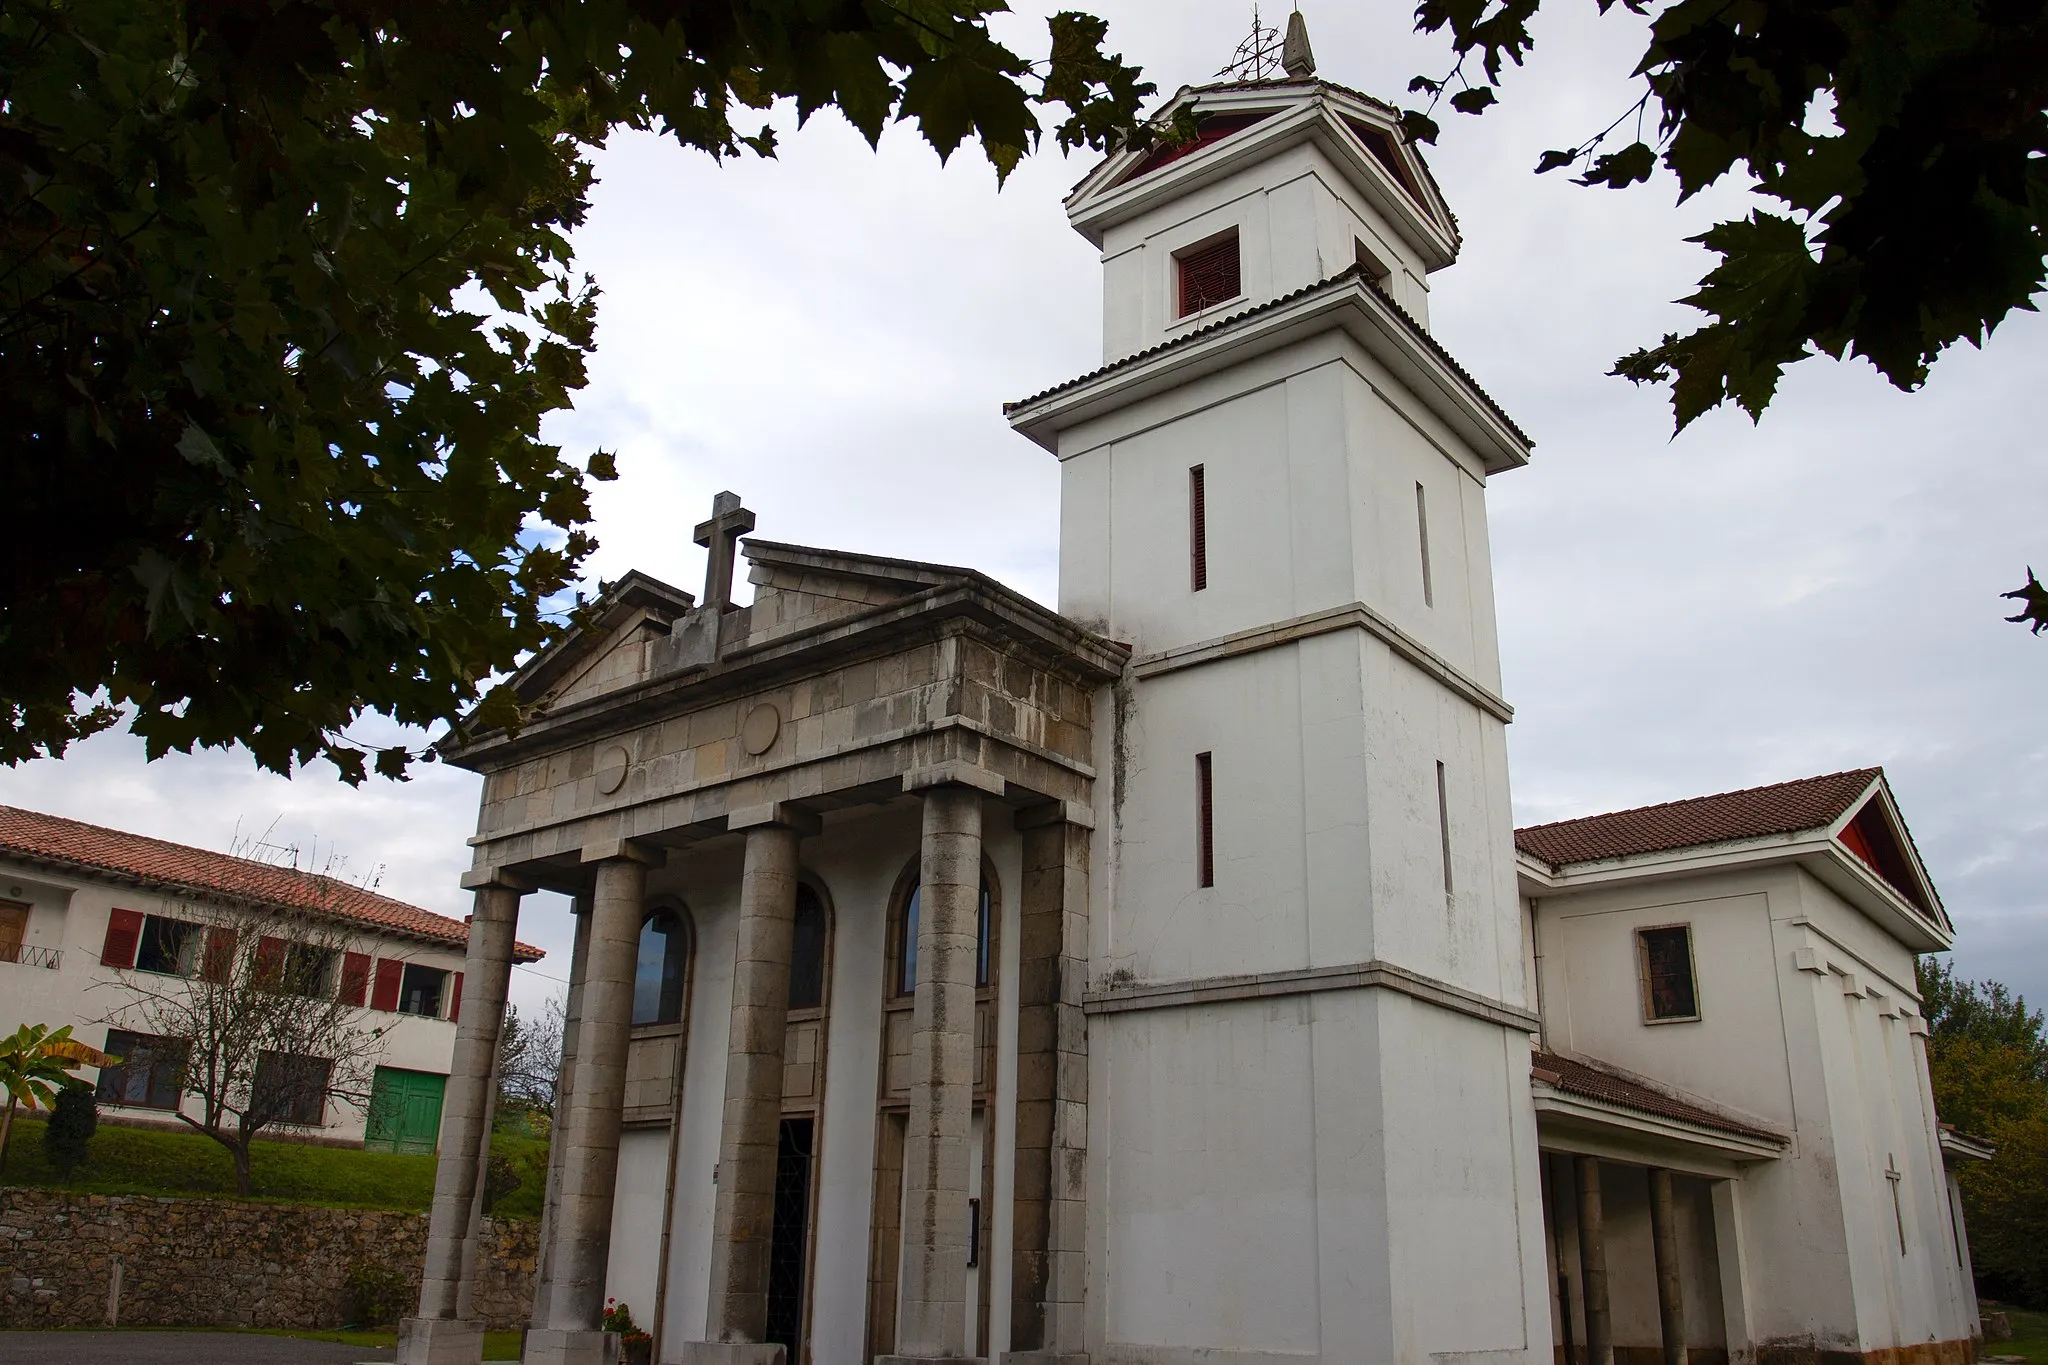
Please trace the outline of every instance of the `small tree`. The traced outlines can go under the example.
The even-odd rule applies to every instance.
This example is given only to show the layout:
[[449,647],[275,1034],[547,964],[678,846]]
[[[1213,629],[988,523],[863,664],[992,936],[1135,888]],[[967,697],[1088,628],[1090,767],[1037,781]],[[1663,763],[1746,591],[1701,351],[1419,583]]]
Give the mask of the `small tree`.
[[51,1117],[43,1133],[46,1159],[68,1186],[75,1170],[87,1157],[89,1144],[97,1129],[97,1101],[93,1090],[82,1084],[67,1084],[57,1093]]
[[342,1002],[338,990],[347,940],[319,910],[288,912],[260,906],[209,906],[195,909],[190,917],[204,922],[206,937],[191,977],[134,974],[110,986],[127,996],[111,1009],[104,1022],[179,1042],[181,1057],[156,1056],[149,1064],[175,1066],[181,1093],[198,1099],[198,1115],[178,1109],[179,1120],[225,1147],[234,1163],[237,1191],[251,1194],[251,1147],[259,1133],[282,1126],[320,1126],[328,1101],[366,1108],[384,1030],[362,1026],[360,1007]]
[[117,1060],[72,1039],[70,1025],[52,1031],[44,1024],[23,1024],[11,1035],[0,1037],[0,1092],[4,1092],[5,1102],[0,1108],[0,1169],[4,1169],[7,1144],[17,1103],[33,1109],[53,1104],[60,1089],[83,1084],[69,1073],[77,1065],[107,1065]]
[[561,1057],[564,1022],[563,1000],[559,996],[552,998],[534,1020],[520,1014],[516,1006],[507,1004],[499,1044],[497,1117],[500,1125],[520,1123],[543,1132],[552,1118]]

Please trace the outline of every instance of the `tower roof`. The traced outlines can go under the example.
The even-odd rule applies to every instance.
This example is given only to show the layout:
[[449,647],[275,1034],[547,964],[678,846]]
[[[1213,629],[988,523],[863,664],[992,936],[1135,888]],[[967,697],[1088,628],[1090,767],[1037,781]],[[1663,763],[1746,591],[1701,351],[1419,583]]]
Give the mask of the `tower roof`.
[[1127,149],[1106,157],[1070,194],[1065,204],[1072,225],[1098,247],[1109,227],[1228,176],[1248,164],[1305,143],[1316,145],[1433,270],[1452,264],[1461,246],[1457,223],[1426,164],[1399,129],[1399,110],[1381,100],[1315,76],[1289,76],[1279,79],[1233,80],[1180,89],[1154,117],[1151,124],[1162,130],[1191,117],[1198,132],[1191,140]]

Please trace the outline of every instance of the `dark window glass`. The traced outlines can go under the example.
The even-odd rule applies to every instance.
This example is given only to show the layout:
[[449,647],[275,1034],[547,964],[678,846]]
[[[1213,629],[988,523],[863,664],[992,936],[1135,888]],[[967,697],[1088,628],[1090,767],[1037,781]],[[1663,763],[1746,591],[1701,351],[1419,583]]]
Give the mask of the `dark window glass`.
[[[904,995],[914,994],[917,978],[917,943],[920,911],[921,885],[914,884],[906,901],[903,917],[897,986],[898,993]],[[989,985],[991,965],[990,924],[991,898],[986,880],[981,884],[977,918],[977,943],[975,984],[979,987]]]
[[410,963],[403,966],[398,1012],[435,1018],[440,1018],[448,973],[442,970]]
[[1639,930],[1647,1014],[1651,1020],[1688,1019],[1699,1017],[1688,926]]
[[190,1048],[186,1040],[139,1034],[122,1030],[109,1030],[104,1051],[122,1059],[119,1064],[101,1069],[96,1094],[102,1103],[170,1110],[178,1108],[182,1092],[182,1080]]
[[260,1053],[252,1085],[251,1109],[275,1121],[302,1126],[318,1126],[322,1124],[331,1063],[326,1059],[295,1054],[268,1051]]
[[[293,943],[286,950],[283,972],[283,989],[287,992],[317,999],[332,995],[337,955],[334,950]],[[438,1007],[439,995],[438,988],[433,996]]]
[[824,909],[816,892],[809,885],[798,883],[792,943],[788,1008],[793,1009],[817,1008],[822,1004],[826,949],[826,919]]
[[190,977],[196,970],[198,953],[203,936],[198,925],[164,917],[151,915],[145,918],[136,958],[137,970]]
[[678,914],[662,909],[644,921],[640,937],[636,965],[632,1023],[636,1025],[677,1023],[681,1018],[687,947],[685,928]]

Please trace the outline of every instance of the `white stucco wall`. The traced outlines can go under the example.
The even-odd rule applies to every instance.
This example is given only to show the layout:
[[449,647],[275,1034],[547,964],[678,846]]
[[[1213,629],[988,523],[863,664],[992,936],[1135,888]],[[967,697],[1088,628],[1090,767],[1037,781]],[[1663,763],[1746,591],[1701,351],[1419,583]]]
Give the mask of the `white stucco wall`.
[[[132,983],[139,979],[158,989],[169,978],[102,966],[101,956],[111,912],[117,908],[204,924],[210,916],[204,902],[143,891],[126,885],[0,860],[0,898],[29,903],[32,909],[25,945],[62,953],[57,969],[0,962],[0,1032],[12,1032],[24,1022],[73,1027],[73,1036],[97,1048],[105,1044],[109,1026],[148,1031],[139,1017],[122,1018],[122,1007],[138,998]],[[447,1075],[450,1070],[456,1024],[452,1021],[367,1009],[361,1010],[361,1026],[382,1029],[376,1065]],[[341,936],[346,950],[457,972],[464,967],[462,952],[356,931]],[[331,1098],[320,1129],[280,1128],[276,1132],[360,1143],[367,1125],[364,1110]],[[166,1110],[102,1103],[103,1114],[145,1122],[176,1123]],[[187,1095],[183,1108],[195,1117],[202,1112],[196,1099]]]

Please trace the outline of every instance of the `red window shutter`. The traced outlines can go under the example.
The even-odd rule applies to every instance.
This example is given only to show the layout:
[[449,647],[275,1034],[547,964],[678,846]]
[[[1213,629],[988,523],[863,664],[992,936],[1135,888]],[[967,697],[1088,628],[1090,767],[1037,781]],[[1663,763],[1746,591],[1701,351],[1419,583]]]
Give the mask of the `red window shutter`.
[[344,956],[338,994],[339,1004],[362,1007],[367,999],[372,959],[366,954],[347,952]]
[[459,971],[453,973],[451,996],[447,1017],[449,1021],[458,1021],[461,1002],[463,981],[463,973]]
[[225,984],[232,975],[234,959],[238,943],[238,931],[232,927],[215,926],[208,928],[202,963],[202,978],[214,984]]
[[403,967],[403,962],[396,960],[379,958],[376,962],[370,1004],[371,1008],[384,1011],[395,1011],[399,1004]]
[[126,970],[134,967],[145,916],[140,912],[117,908],[111,911],[101,956],[102,965]]
[[256,983],[260,986],[274,988],[282,984],[288,945],[284,938],[263,935],[259,940],[254,965]]
[[1236,297],[1241,293],[1239,246],[1237,234],[1233,232],[1209,244],[1188,251],[1177,257],[1179,292],[1179,316],[1185,317]]

